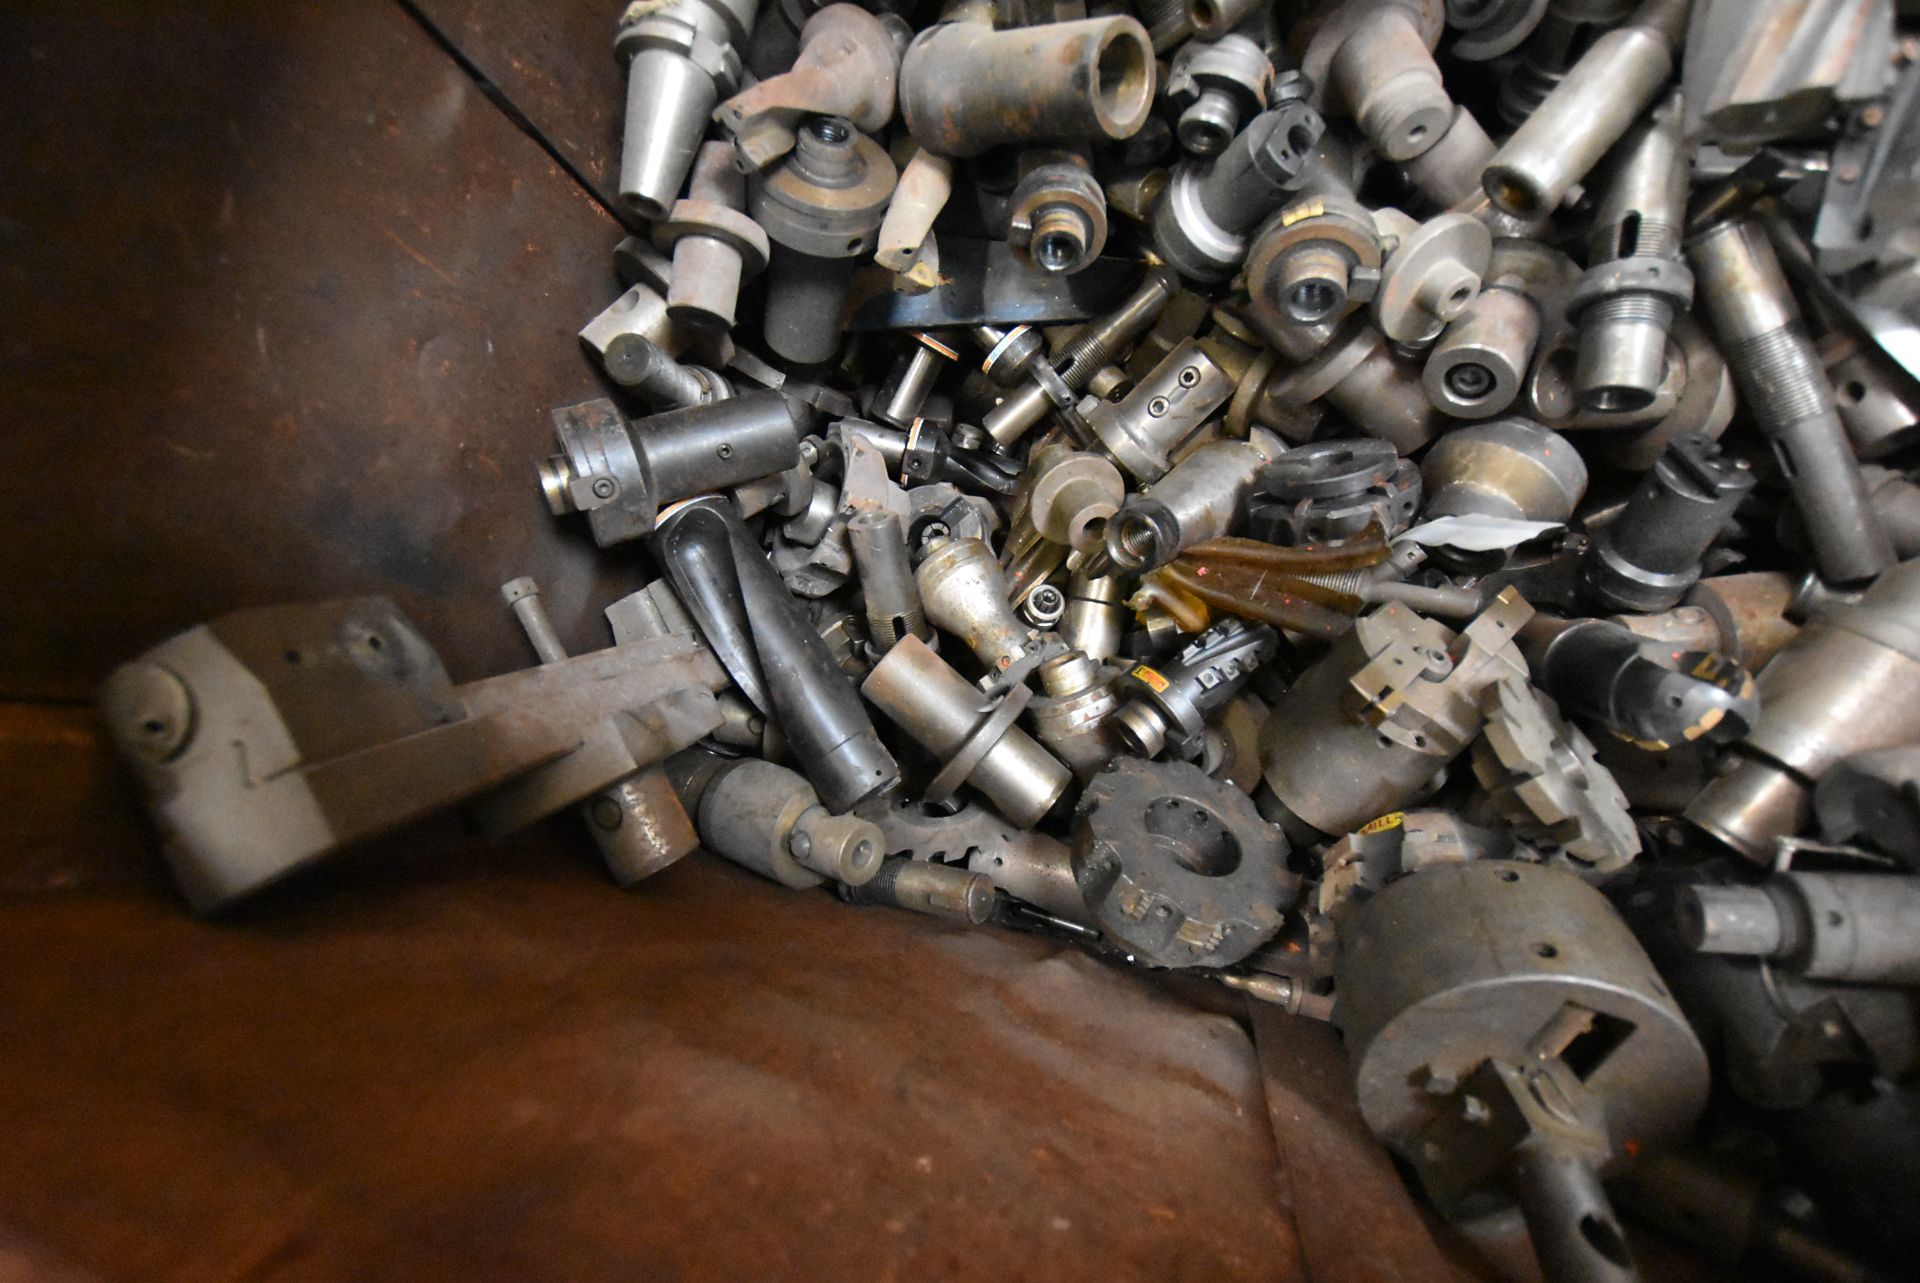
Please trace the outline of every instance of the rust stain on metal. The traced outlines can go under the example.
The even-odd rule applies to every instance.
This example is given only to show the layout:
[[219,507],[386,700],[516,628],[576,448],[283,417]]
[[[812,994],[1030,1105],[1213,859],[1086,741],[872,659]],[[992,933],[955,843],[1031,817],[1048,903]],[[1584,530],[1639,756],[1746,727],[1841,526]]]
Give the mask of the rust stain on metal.
[[98,877],[101,869],[147,869],[144,834],[90,827],[78,807],[94,790],[79,750],[88,713],[48,717],[1,708],[0,765],[51,739],[68,746],[37,786],[50,803],[41,831],[100,865],[87,889],[0,898],[0,1010],[47,1035],[0,1041],[0,1124],[9,1135],[9,1162],[0,1165],[0,1223],[53,1256],[110,1277],[195,1280],[249,1273],[283,1279],[472,1277],[833,1278],[1271,1280],[1303,1277],[1296,1239],[1273,1195],[1274,1152],[1250,1038],[1233,1020],[1193,1008],[1141,977],[1041,941],[788,891],[699,853],[626,895],[605,882],[583,832],[558,822],[494,848],[470,849],[449,829],[392,840],[281,889],[216,924],[192,919],[160,882]]
[[[273,11],[229,1],[174,15],[97,5],[35,6],[6,20],[0,47],[0,143],[20,180],[0,185],[0,306],[13,323],[0,360],[0,500],[17,521],[0,554],[11,614],[34,625],[0,630],[0,695],[84,698],[124,656],[235,605],[388,591],[440,644],[456,677],[466,680],[527,662],[524,640],[497,601],[497,584],[520,573],[538,577],[569,643],[584,650],[608,639],[594,608],[628,579],[546,518],[529,464],[548,444],[547,409],[600,391],[572,336],[617,291],[607,254],[620,232],[400,9],[383,3]],[[138,197],[137,212],[96,188],[100,174]],[[529,461],[502,475],[495,458]]]

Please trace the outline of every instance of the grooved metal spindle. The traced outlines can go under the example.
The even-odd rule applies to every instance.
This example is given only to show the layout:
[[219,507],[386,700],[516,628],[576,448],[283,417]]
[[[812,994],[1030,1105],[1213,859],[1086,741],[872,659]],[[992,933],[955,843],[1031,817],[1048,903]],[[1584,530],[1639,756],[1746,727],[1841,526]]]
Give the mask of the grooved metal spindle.
[[[1044,359],[1068,391],[1078,391],[1102,368],[1150,327],[1179,288],[1177,279],[1170,270],[1152,269],[1130,297],[1111,313],[1086,324],[1064,344],[1058,355]],[[982,426],[997,443],[1009,445],[1046,417],[1053,403],[1041,381],[1029,378],[983,417]]]
[[1820,577],[1834,583],[1856,583],[1873,578],[1894,562],[1891,544],[1872,512],[1866,487],[1839,418],[1826,373],[1799,318],[1788,284],[1762,225],[1750,218],[1712,225],[1691,239],[1687,248],[1698,278],[1698,289],[1749,418],[1772,443],[1807,529]]
[[1104,317],[1089,323],[1067,341],[1054,359],[1056,369],[1070,388],[1080,388],[1098,370],[1111,363],[1122,347],[1136,338],[1149,326],[1176,291],[1178,285],[1170,273],[1152,272],[1118,309]]

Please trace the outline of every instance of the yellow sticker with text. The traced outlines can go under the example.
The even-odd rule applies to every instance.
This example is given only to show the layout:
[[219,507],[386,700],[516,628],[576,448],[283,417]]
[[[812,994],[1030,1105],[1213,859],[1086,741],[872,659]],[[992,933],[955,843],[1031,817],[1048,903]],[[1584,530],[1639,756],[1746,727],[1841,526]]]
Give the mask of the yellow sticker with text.
[[1170,682],[1159,672],[1142,664],[1133,669],[1130,675],[1148,686],[1157,693],[1165,693],[1170,686]]
[[1358,831],[1360,835],[1372,835],[1402,826],[1405,817],[1404,812],[1394,811],[1381,816],[1369,822]]

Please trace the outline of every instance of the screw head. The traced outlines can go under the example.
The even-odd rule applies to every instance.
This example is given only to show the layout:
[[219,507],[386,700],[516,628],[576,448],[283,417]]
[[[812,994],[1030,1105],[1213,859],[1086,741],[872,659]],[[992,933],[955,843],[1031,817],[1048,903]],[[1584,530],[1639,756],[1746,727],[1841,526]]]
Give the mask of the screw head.
[[591,485],[591,491],[595,497],[602,499],[611,499],[616,492],[617,488],[616,484],[611,478],[601,477],[594,480]]
[[603,831],[611,832],[619,828],[623,818],[620,806],[614,799],[604,794],[593,799],[590,810],[590,817],[595,826]]
[[162,764],[181,753],[191,737],[196,719],[194,701],[185,683],[170,670],[149,661],[137,661],[121,667],[110,678],[102,694],[102,704],[108,726],[123,750],[145,761]]

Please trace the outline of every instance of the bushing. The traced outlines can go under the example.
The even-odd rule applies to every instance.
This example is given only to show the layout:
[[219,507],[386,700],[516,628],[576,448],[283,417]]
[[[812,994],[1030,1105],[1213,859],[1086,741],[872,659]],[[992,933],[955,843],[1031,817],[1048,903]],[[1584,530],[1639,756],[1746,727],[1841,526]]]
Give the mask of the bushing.
[[997,30],[973,21],[941,22],[918,33],[902,62],[899,92],[901,114],[914,139],[925,149],[947,157],[973,157],[1002,144],[1054,140],[1119,140],[1131,137],[1147,120],[1154,95],[1155,69],[1152,46],[1144,27],[1131,16],[1109,16]]
[[763,328],[767,344],[779,355],[800,365],[826,361],[838,350],[842,335],[842,315],[856,259],[873,251],[874,238],[896,183],[896,171],[885,150],[842,117],[810,117],[798,128],[795,148],[750,185],[749,210],[773,244]]
[[945,802],[965,783],[977,790],[1013,823],[1028,828],[1038,823],[1056,804],[1072,780],[1072,772],[1015,724],[1032,693],[1026,685],[1014,685],[995,698],[984,695],[923,643],[911,636],[899,639],[860,687],[864,696],[931,753],[941,766],[921,794],[928,802]]
[[1644,0],[1626,24],[1601,33],[1501,147],[1483,173],[1483,188],[1497,211],[1519,218],[1539,218],[1551,214],[1657,98],[1672,74],[1676,51],[1685,30],[1691,0]]
[[1511,280],[1504,282],[1489,281],[1447,327],[1428,355],[1422,371],[1422,385],[1435,408],[1452,418],[1474,420],[1490,418],[1508,411],[1520,394],[1539,339],[1542,319],[1534,301]]

